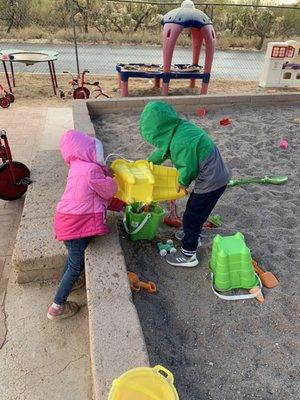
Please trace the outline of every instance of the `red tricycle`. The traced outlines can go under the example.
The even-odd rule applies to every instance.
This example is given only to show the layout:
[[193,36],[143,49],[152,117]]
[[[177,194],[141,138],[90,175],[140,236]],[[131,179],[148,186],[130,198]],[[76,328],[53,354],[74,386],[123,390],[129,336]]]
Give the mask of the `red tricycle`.
[[8,108],[12,102],[13,103],[15,100],[15,98],[13,94],[9,92],[8,93],[0,83],[0,107],[4,108]]
[[[73,79],[68,82],[71,86],[72,90],[69,94],[73,96],[74,99],[88,99],[92,93],[94,98],[97,98],[102,95],[103,96],[107,98],[109,98],[109,96],[105,94],[100,86],[98,81],[93,83],[91,83],[85,80],[85,75],[90,71],[85,69],[78,77],[76,80],[71,73],[66,71],[63,72],[66,73],[70,74],[72,78]],[[95,88],[92,92],[84,85],[94,86]]]
[[2,165],[0,165],[0,199],[7,200],[14,200],[20,198],[27,190],[28,185],[33,182],[29,179],[30,175],[30,171],[27,166],[20,162],[13,161],[6,133],[3,129],[0,133],[0,159],[2,159]]

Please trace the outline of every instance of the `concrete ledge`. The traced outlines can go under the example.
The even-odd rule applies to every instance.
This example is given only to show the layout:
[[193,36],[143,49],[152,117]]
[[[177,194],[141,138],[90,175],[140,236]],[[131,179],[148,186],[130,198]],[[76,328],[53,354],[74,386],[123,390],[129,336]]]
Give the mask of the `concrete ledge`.
[[96,238],[92,241],[87,249],[85,266],[87,285],[87,294],[89,317],[92,374],[94,386],[94,400],[107,400],[108,395],[113,379],[132,368],[149,365],[148,355],[137,312],[133,304],[127,276],[127,271],[119,241],[116,220],[113,215],[109,215],[108,220],[111,231],[109,235]]
[[73,114],[74,128],[82,132],[86,133],[90,135],[95,136],[95,132],[93,122],[92,124],[90,114],[89,112],[86,101],[84,100],[77,100],[73,102]]
[[74,118],[75,125],[84,129],[84,125],[81,120],[87,119],[87,109],[91,118],[99,117],[101,115],[109,113],[116,113],[128,110],[139,112],[141,111],[146,103],[150,101],[165,101],[175,106],[179,111],[184,110],[193,106],[196,108],[202,106],[211,107],[219,105],[238,104],[249,104],[253,105],[258,104],[300,103],[300,93],[290,92],[292,93],[264,94],[257,93],[253,94],[246,93],[244,94],[236,94],[224,95],[214,94],[202,96],[177,96],[163,97],[159,96],[155,97],[121,98],[115,99],[115,98],[103,100],[78,100],[75,105]]
[[29,186],[26,198],[12,258],[13,265],[17,271],[17,279],[19,283],[23,283],[40,280],[51,279],[57,279],[64,263],[66,253],[64,245],[60,242],[54,240],[53,233],[53,217],[56,204],[63,192],[66,180],[67,169],[58,150],[39,151],[32,163],[31,176],[34,182]]

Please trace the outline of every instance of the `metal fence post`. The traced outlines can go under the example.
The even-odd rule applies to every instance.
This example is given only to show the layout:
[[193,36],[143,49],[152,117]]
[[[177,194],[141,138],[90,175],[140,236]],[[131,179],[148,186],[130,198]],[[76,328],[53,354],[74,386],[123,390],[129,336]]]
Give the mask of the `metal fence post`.
[[73,0],[70,0],[70,5],[71,17],[73,32],[73,37],[75,52],[76,64],[77,70],[77,74],[79,78],[80,72],[79,59],[78,50],[77,37],[76,33],[75,16],[75,11],[74,4]]

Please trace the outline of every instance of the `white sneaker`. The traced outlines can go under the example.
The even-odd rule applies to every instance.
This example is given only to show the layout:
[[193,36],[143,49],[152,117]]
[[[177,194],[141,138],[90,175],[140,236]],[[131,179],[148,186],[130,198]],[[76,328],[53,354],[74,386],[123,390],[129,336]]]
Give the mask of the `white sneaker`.
[[190,257],[184,255],[181,251],[177,251],[176,253],[168,254],[166,258],[167,263],[173,266],[184,267],[194,267],[198,265],[199,263],[196,254]]

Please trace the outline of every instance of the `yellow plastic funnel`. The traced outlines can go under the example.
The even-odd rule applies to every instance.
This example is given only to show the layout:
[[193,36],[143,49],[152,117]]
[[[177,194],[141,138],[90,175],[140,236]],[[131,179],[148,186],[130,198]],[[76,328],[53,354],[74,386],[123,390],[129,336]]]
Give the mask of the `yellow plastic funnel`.
[[147,367],[136,368],[126,372],[120,377],[114,380],[109,395],[108,400],[179,400],[177,392],[173,384],[174,380],[173,374],[162,366],[158,365],[153,368]]
[[175,168],[163,166],[154,165],[146,160],[139,160],[134,162],[130,162],[119,159],[113,162],[111,166],[114,172],[115,179],[118,186],[118,191],[116,197],[128,204],[136,202],[148,203],[179,199],[187,194],[182,190],[177,193],[178,177],[178,172]]

